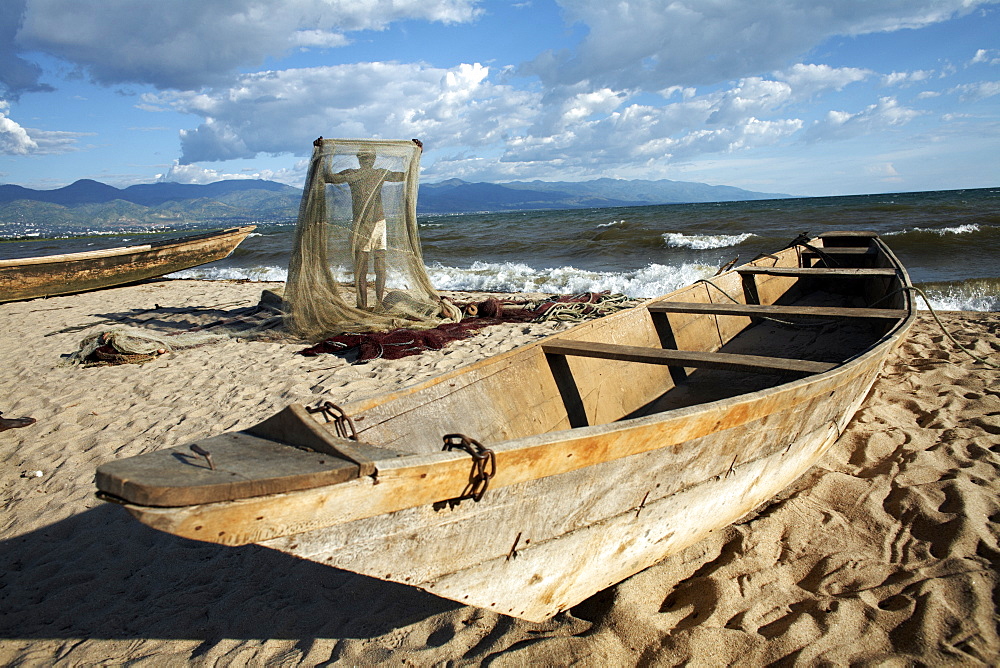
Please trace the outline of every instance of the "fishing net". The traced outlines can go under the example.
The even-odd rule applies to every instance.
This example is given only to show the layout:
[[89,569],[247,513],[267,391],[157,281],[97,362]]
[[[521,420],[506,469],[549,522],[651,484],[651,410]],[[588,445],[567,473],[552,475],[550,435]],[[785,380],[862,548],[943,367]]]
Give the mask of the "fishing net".
[[637,305],[641,302],[620,294],[584,293],[577,295],[558,295],[539,301],[519,301],[490,298],[480,303],[459,304],[467,316],[459,323],[445,323],[433,328],[417,331],[410,329],[399,329],[382,333],[342,334],[330,337],[297,353],[307,357],[330,353],[353,357],[357,363],[373,359],[398,359],[431,350],[439,350],[451,342],[471,337],[484,327],[501,324],[555,322],[574,323],[611,314]]
[[424,266],[416,219],[416,205],[421,145],[415,141],[389,140],[342,140],[317,138],[305,184],[284,294],[285,327],[293,334],[311,340],[346,332],[384,331],[397,328],[424,329],[461,319],[460,311],[439,297],[431,284]]
[[120,326],[115,326],[85,337],[80,343],[79,349],[67,359],[68,364],[105,365],[146,362],[155,359],[158,355],[226,340],[226,336],[209,333],[185,333],[165,335],[149,330]]

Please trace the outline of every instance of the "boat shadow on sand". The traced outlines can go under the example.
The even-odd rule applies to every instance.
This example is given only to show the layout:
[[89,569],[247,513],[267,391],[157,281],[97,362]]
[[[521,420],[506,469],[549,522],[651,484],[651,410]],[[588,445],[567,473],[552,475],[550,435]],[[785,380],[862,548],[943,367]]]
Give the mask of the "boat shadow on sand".
[[256,545],[234,548],[176,538],[138,524],[120,507],[103,504],[35,531],[0,542],[0,601],[0,639],[96,638],[101,639],[157,638],[171,639],[272,638],[371,638],[462,606],[410,587],[386,582],[302,560]]

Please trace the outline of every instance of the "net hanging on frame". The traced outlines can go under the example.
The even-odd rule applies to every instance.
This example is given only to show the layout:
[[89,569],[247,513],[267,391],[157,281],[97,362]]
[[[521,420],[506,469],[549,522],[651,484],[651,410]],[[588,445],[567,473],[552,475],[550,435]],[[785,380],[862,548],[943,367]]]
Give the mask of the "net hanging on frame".
[[460,318],[457,308],[441,299],[431,284],[423,262],[416,219],[416,206],[421,146],[410,140],[345,140],[320,138],[316,140],[305,184],[284,294],[285,326],[295,334],[312,340],[345,332],[383,331],[398,328],[427,328]]

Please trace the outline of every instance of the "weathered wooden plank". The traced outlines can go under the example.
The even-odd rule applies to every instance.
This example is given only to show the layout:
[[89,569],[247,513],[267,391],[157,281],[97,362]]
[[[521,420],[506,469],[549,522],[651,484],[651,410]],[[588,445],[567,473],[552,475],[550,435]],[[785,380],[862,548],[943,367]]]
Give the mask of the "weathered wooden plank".
[[864,230],[856,231],[844,230],[819,233],[818,238],[822,239],[846,237],[853,237],[861,239],[873,239],[878,238],[878,234],[876,232]]
[[839,256],[858,256],[873,255],[877,254],[877,249],[870,246],[847,246],[839,247],[835,246],[827,247],[823,246],[815,249],[809,248],[804,248],[801,252],[803,256],[815,257],[824,255]]
[[652,312],[671,313],[701,313],[706,314],[759,317],[768,316],[799,316],[829,318],[857,318],[900,319],[906,317],[908,312],[903,309],[885,309],[840,307],[794,306],[723,303],[708,304],[689,302],[675,302],[662,301],[647,304],[647,308]]
[[[733,300],[746,301],[746,296],[743,283],[743,277],[732,270],[721,275],[712,278],[710,283],[701,283],[706,289],[705,297],[698,296],[690,299],[679,296],[671,296],[670,300],[702,303],[729,302]],[[713,347],[703,345],[661,345],[666,349],[696,349],[708,351],[714,351],[727,343],[746,329],[753,322],[748,318],[734,318],[722,319],[701,317],[714,325],[719,339],[719,346]],[[676,316],[668,316],[672,319]]]
[[180,506],[218,502],[336,484],[359,477],[359,467],[356,463],[325,453],[312,452],[241,432],[232,432],[196,441],[193,445],[209,453],[212,462],[185,446],[161,450],[138,457],[112,461],[99,466],[95,477],[98,488],[109,495],[135,503],[152,506]]
[[892,276],[896,276],[896,269],[889,267],[863,268],[842,268],[810,267],[806,268],[798,267],[742,267],[735,270],[742,275],[766,275],[796,277],[825,277],[858,278]]
[[[443,435],[457,432],[467,434],[484,443],[495,442],[534,433],[570,427],[559,394],[543,355],[537,347],[530,345],[446,373],[391,393],[344,404],[342,408],[354,418],[361,440],[412,453],[429,453],[441,450]],[[422,418],[414,421],[409,413],[417,409]],[[524,410],[525,405],[531,405],[533,410]],[[469,411],[468,406],[476,406],[476,411]],[[510,392],[511,387],[519,388],[517,392]]]
[[270,418],[246,430],[246,433],[295,446],[307,448],[322,453],[326,453],[353,462],[359,466],[361,475],[372,475],[376,472],[374,461],[404,454],[351,440],[334,436],[329,430],[311,418],[307,410],[302,405],[292,404]]
[[564,339],[543,344],[543,350],[548,354],[591,357],[650,364],[677,365],[687,367],[698,367],[718,369],[735,369],[766,372],[784,372],[798,374],[813,374],[827,372],[838,365],[831,363],[748,355],[671,350],[626,346]]

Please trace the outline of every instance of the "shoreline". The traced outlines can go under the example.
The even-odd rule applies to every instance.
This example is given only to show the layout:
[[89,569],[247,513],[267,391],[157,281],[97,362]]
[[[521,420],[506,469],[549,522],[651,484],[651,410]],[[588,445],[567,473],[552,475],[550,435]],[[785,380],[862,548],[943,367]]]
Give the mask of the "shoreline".
[[[563,324],[513,324],[487,328],[472,338],[418,356],[353,366],[331,354],[308,358],[292,354],[305,344],[232,339],[165,355],[145,364],[84,368],[59,364],[103,320],[175,330],[221,319],[229,312],[256,304],[262,290],[280,283],[170,279],[76,295],[0,305],[0,357],[4,370],[0,408],[6,418],[33,416],[35,425],[0,432],[4,516],[1,523],[0,662],[27,665],[136,662],[314,664],[326,661],[479,664],[487,661],[606,664],[709,662],[827,661],[837,664],[900,658],[928,663],[995,663],[1000,655],[993,590],[1000,589],[998,533],[991,518],[1000,517],[1000,395],[996,372],[951,349],[926,310],[893,357],[845,434],[817,466],[755,515],[587,600],[569,612],[538,625],[455,604],[420,591],[305,562],[259,547],[227,548],[184,540],[148,529],[117,508],[94,498],[93,473],[99,463],[250,426],[293,402],[310,404],[334,394],[342,402],[403,386],[565,328]],[[941,319],[964,345],[994,360],[1000,351],[1000,312],[945,312]]]

